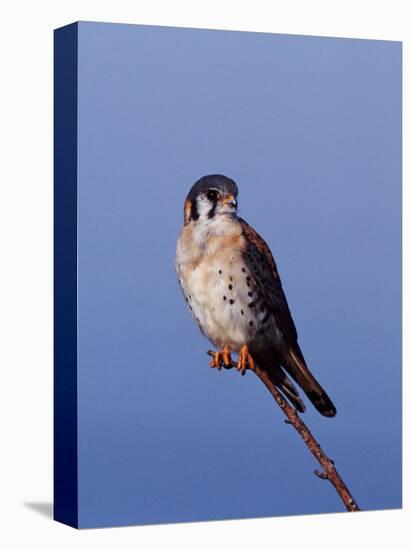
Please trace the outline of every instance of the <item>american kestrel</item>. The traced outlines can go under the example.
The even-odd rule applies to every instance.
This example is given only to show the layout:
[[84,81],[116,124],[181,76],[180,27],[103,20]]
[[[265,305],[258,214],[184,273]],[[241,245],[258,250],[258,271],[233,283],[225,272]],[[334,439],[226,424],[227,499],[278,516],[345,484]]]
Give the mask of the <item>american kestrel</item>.
[[238,188],[233,180],[222,175],[209,175],[201,178],[193,186],[187,196],[184,205],[184,224],[177,243],[175,267],[185,299],[199,328],[217,349],[211,362],[211,368],[231,365],[231,353],[238,353],[238,368],[244,373],[247,365],[251,370],[257,364],[269,374],[273,382],[298,411],[303,412],[306,408],[288,375],[299,385],[316,408],[321,414],[330,417],[336,416],[336,409],[328,396],[309,370],[297,341],[297,332],[288,305],[274,259],[268,246],[255,230],[237,215]]

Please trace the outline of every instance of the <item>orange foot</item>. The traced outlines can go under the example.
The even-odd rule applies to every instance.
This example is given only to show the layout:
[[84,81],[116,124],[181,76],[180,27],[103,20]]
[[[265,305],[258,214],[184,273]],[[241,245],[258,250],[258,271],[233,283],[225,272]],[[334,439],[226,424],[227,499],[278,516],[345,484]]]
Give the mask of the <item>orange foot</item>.
[[237,369],[241,372],[242,375],[244,375],[247,367],[252,370],[256,369],[255,368],[254,360],[253,359],[249,352],[247,345],[244,345],[239,351],[239,357]]
[[212,359],[210,363],[210,368],[215,368],[215,366],[219,370],[223,367],[221,366],[229,367],[231,364],[231,359],[230,352],[227,347],[224,347],[222,351],[213,352]]

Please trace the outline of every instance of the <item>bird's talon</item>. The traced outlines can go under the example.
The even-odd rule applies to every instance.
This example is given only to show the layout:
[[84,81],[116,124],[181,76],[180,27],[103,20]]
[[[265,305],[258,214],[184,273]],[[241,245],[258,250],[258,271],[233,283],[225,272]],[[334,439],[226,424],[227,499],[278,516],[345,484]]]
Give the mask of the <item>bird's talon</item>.
[[245,373],[247,368],[254,370],[255,368],[254,360],[253,359],[249,352],[247,345],[244,345],[239,351],[238,369],[241,373],[243,376]]
[[221,370],[223,366],[227,367],[231,365],[231,358],[229,350],[225,347],[222,351],[218,351],[210,353],[212,357],[212,359],[210,363],[210,367],[212,368],[216,368],[219,370]]

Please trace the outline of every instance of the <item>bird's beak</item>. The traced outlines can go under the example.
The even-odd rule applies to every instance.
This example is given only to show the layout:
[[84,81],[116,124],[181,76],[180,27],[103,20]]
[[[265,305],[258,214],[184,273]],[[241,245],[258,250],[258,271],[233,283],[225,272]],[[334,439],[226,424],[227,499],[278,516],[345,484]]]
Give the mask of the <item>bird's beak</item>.
[[223,206],[226,204],[228,204],[234,207],[237,207],[237,201],[233,194],[229,194],[222,199],[221,204]]

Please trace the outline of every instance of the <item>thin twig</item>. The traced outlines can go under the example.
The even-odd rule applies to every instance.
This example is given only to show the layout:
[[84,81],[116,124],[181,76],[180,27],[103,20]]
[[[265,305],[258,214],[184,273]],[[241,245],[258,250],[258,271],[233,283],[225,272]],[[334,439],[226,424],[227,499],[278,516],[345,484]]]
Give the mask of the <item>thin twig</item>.
[[[287,418],[285,422],[292,425],[302,438],[306,445],[322,467],[323,471],[315,470],[315,475],[321,479],[329,480],[334,487],[349,512],[360,511],[360,509],[338,472],[334,464],[333,460],[329,459],[297,412],[285,399],[271,380],[267,372],[256,365],[253,371],[264,384]],[[237,368],[237,363],[231,360],[231,364],[224,368]],[[211,355],[214,353],[209,351],[208,354]]]

